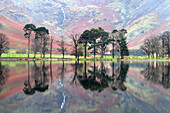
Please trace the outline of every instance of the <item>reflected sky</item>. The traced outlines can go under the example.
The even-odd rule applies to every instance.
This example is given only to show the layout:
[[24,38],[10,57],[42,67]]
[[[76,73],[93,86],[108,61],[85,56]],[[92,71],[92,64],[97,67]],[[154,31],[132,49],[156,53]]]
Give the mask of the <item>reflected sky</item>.
[[135,62],[131,63],[127,62],[68,62],[64,61],[56,62],[35,62],[31,61],[27,62],[7,62],[3,61],[5,62],[0,62],[0,112],[5,113],[17,112],[28,113],[52,113],[66,113],[90,113],[94,112],[99,113],[125,113],[129,112],[138,113],[167,113],[170,111],[169,107],[170,103],[170,62]]

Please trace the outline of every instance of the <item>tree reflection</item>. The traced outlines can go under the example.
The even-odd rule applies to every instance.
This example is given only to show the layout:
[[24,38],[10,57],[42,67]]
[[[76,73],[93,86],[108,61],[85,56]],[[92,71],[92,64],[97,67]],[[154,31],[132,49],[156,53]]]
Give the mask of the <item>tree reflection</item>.
[[143,74],[146,80],[150,81],[157,84],[161,84],[164,88],[170,88],[170,72],[169,74],[170,70],[170,63],[168,62],[169,63],[165,62],[149,62],[147,66],[147,67],[144,68],[141,72],[141,74]]
[[33,75],[34,81],[34,86],[31,86],[30,79],[30,73],[29,64],[29,60],[28,63],[28,80],[24,82],[25,87],[24,88],[23,90],[25,94],[29,95],[33,95],[36,91],[41,92],[46,92],[44,91],[48,90],[49,82],[48,78],[49,74],[48,70],[49,68],[49,66],[46,66],[44,61],[40,63],[40,66],[37,66],[36,62],[34,60],[34,64],[32,68]]
[[8,71],[9,73],[9,69],[5,66],[2,65],[0,61],[0,86],[4,85],[6,83],[7,79],[9,76]]
[[101,92],[101,90],[102,90],[104,85],[102,86],[99,81],[98,82],[96,76],[99,71],[98,70],[95,64],[95,61],[94,63],[93,70],[88,69],[88,75],[87,72],[86,65],[87,67],[86,62],[85,60],[84,65],[84,75],[83,76],[79,76],[78,74],[78,79],[80,83],[83,87],[83,88],[87,90],[90,89],[92,91],[96,91]]
[[[124,91],[128,88],[124,85],[124,83],[126,79],[127,73],[129,68],[129,64],[124,64],[124,62],[121,62],[121,63],[116,70],[116,72],[114,72],[114,70],[112,70],[112,73],[115,73],[111,75],[113,76],[111,77],[114,78],[114,81],[111,82],[111,86],[113,90],[117,90],[118,89],[122,91]],[[113,67],[112,67],[112,69],[115,69]]]
[[170,88],[170,63],[168,63],[168,65],[163,66],[166,68],[163,70],[162,77],[162,82],[161,82],[165,89],[166,88]]
[[42,66],[41,71],[39,75],[39,77],[38,75],[35,79],[35,84],[34,89],[37,91],[42,92],[46,92],[44,91],[48,90],[49,82],[48,78],[49,74],[48,69],[50,67],[46,66],[45,65],[45,61],[43,61],[43,66],[41,63]]
[[82,67],[83,69],[83,64],[81,63],[77,63],[79,62],[75,61],[75,64],[71,64],[71,66],[74,70],[74,76],[72,80],[71,79],[71,84],[79,85],[78,84],[77,76],[78,74],[78,68],[80,72],[81,71],[83,70]]
[[24,88],[23,90],[25,94],[29,95],[33,95],[35,93],[35,89],[31,86],[30,80],[30,76],[29,72],[30,74],[29,62],[28,60],[28,80],[24,82],[25,87]]
[[[96,63],[94,62],[93,66],[91,66],[87,67],[86,61],[84,61],[84,72],[82,76],[81,73],[75,74],[78,77],[76,77],[80,84],[81,85],[82,85],[84,89],[94,91],[102,92],[105,88],[109,87],[113,89],[114,90],[118,90],[118,89],[123,91],[126,90],[126,86],[124,84],[128,70],[129,66],[129,64],[124,64],[122,61],[115,70],[114,67],[114,61],[112,64],[112,73],[113,74],[109,75],[109,69],[105,66],[103,62],[100,62],[100,65],[96,66]],[[74,75],[74,79],[75,81],[75,77]],[[88,70],[88,74],[87,72]]]

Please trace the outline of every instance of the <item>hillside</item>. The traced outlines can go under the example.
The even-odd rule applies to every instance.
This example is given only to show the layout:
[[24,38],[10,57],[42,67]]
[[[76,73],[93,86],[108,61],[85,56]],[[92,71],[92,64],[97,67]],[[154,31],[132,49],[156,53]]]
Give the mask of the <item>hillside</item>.
[[[10,43],[10,47],[12,48],[16,48],[17,46],[17,45],[21,44],[23,46],[21,47],[27,48],[27,40],[24,36],[24,32],[23,29],[24,25],[22,25],[7,19],[1,16],[0,17],[0,33],[4,33],[7,36]],[[55,34],[53,35],[54,37],[53,51],[57,51],[54,49],[58,47],[57,44],[54,43],[58,40],[62,40]],[[34,38],[34,33],[32,33],[31,36],[31,38]],[[67,43],[69,43],[68,41]],[[69,47],[70,49],[70,46]]]
[[139,45],[144,41],[142,40],[151,35],[156,35],[170,28],[169,8],[168,4],[170,4],[170,0],[160,0],[154,1],[156,0],[70,0],[40,0],[34,1],[26,0],[22,1],[18,0],[2,0],[0,3],[1,8],[0,9],[0,15],[6,16],[6,18],[22,25],[29,23],[33,23],[37,26],[44,26],[50,29],[51,33],[56,34],[60,36],[65,36],[64,40],[70,40],[66,37],[72,32],[78,32],[80,33],[86,29],[91,29],[92,27],[96,28],[100,26],[101,27],[110,32],[112,29],[120,29],[124,28],[128,30],[127,38],[129,42],[129,48],[139,48]]

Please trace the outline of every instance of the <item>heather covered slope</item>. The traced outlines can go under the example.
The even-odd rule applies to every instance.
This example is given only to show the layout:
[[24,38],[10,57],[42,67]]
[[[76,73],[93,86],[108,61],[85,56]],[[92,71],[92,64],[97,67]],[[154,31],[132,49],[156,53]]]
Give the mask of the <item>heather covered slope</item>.
[[10,43],[10,47],[15,47],[19,44],[24,45],[22,46],[26,48],[27,47],[26,44],[27,46],[27,41],[24,37],[24,33],[22,29],[23,29],[24,26],[15,22],[9,20],[1,16],[0,17],[0,33],[4,33],[8,38]]
[[[24,33],[23,29],[24,25],[22,25],[7,19],[7,18],[0,16],[0,33],[4,33],[8,38],[10,43],[10,47],[12,48],[16,48],[20,43],[22,46],[22,47],[27,48],[27,43],[28,43],[26,38],[24,37]],[[54,39],[54,43],[58,40],[62,40],[59,38],[57,38],[59,37],[55,34],[51,32],[51,36],[53,34]],[[57,47],[57,45],[56,44],[53,44],[53,48],[58,48]],[[34,38],[34,33],[32,33],[31,36],[31,38]],[[54,49],[53,49],[53,51],[57,51]],[[68,41],[67,43],[69,43]],[[69,47],[70,49],[70,46]]]
[[108,31],[110,31],[115,28],[120,29],[124,28],[127,29],[128,33],[127,35],[129,43],[129,47],[134,48],[138,48],[145,38],[151,35],[156,35],[166,30],[169,30],[170,23],[169,8],[168,4],[170,4],[170,0],[63,0],[39,0],[35,1],[31,0],[26,0],[22,1],[18,0],[2,0],[0,3],[1,7],[0,10],[0,14],[13,21],[24,25],[28,23],[34,23],[35,25],[39,25],[47,27],[52,33],[56,33],[60,36],[62,35],[66,37],[66,40],[70,32],[80,32],[80,33],[86,29],[90,29],[93,27],[97,28],[99,26],[103,28]]

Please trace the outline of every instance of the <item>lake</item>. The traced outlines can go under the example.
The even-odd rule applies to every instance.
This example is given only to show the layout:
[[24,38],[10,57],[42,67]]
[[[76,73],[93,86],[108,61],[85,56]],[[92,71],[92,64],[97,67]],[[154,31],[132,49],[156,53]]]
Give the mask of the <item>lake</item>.
[[170,62],[87,62],[83,61],[79,62],[71,61],[45,61],[41,62],[27,61],[2,61],[0,64],[0,113],[170,113]]

